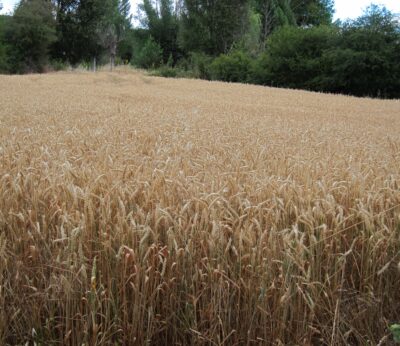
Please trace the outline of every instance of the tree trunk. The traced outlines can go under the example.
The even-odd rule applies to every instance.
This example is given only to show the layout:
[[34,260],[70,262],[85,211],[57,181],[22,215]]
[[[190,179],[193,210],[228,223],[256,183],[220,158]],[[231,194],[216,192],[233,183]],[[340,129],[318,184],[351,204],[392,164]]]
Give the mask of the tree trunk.
[[110,45],[110,69],[112,72],[115,66],[115,59],[117,52],[117,41],[116,37],[113,37],[113,39]]
[[264,51],[265,49],[266,40],[271,31],[272,27],[272,15],[273,17],[272,9],[270,3],[266,3],[265,2],[263,11],[264,21],[262,24],[261,45],[261,50]]
[[114,68],[115,64],[115,56],[116,55],[112,54],[110,56],[110,71],[112,72]]
[[96,57],[93,57],[93,72],[96,72],[96,67],[97,69],[96,64]]

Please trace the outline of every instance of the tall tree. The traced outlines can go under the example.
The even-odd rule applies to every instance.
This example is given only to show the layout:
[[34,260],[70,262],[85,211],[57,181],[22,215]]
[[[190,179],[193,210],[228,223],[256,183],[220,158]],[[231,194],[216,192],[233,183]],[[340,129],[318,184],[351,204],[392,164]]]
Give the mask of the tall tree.
[[331,24],[334,12],[334,0],[291,0],[291,7],[296,19],[296,23],[300,26],[320,25],[327,24]]
[[21,0],[17,6],[6,32],[6,39],[10,47],[10,62],[11,72],[43,72],[48,62],[48,55],[50,46],[56,40],[55,31],[55,20],[53,14],[54,9],[52,3],[46,0]]
[[255,7],[256,11],[260,14],[261,18],[261,32],[260,41],[262,50],[265,47],[266,39],[276,28],[281,27],[287,25],[295,25],[296,21],[295,16],[292,9],[290,0],[255,0]]
[[354,21],[347,22],[342,26],[340,35],[330,51],[325,54],[323,64],[327,70],[325,74],[329,76],[326,81],[328,91],[349,93],[359,96],[400,97],[400,68],[398,62],[400,58],[400,25],[395,21],[392,13],[383,7],[373,5],[368,8],[363,15]]
[[153,38],[161,47],[163,51],[163,59],[166,63],[171,55],[175,62],[181,54],[180,50],[177,43],[178,27],[178,18],[177,11],[179,11],[179,4],[175,6],[173,4],[173,0],[157,0],[153,1],[147,0],[143,0],[143,2],[139,7],[142,14],[141,23],[143,27],[148,29],[150,34]]
[[7,28],[12,17],[10,16],[4,15],[0,15],[0,73],[7,73],[8,71],[8,59],[7,44],[5,39],[5,35],[6,29]]
[[100,56],[103,51],[103,47],[98,36],[99,32],[99,28],[106,15],[108,5],[107,1],[89,0],[80,0],[76,13],[78,28],[77,37],[77,41],[79,49],[82,55],[82,58],[88,61],[92,59],[94,63],[94,69],[96,64],[96,61]]
[[110,57],[110,63],[111,69],[114,65],[118,45],[124,37],[131,25],[130,6],[130,0],[53,0],[57,10],[57,33],[58,39],[53,48],[53,53],[56,58],[67,61],[74,64],[84,61],[88,61],[92,60],[94,68],[98,58],[103,54],[105,49]]
[[232,47],[233,43],[239,40],[247,30],[249,23],[249,12],[250,0],[220,0],[216,1],[204,0],[185,0],[182,15],[182,23],[180,33],[180,45],[187,51],[202,51],[208,54],[217,55],[221,53],[225,53]]
[[79,0],[55,0],[54,2],[56,10],[56,29],[57,39],[52,48],[52,53],[53,57],[59,60],[67,61],[72,64],[76,64],[82,60],[82,53],[78,45],[79,29],[77,14],[77,9],[79,5]]
[[115,59],[117,52],[118,43],[122,41],[131,25],[130,4],[130,0],[104,0],[106,5],[104,17],[99,20],[98,35],[101,45],[108,51],[110,60],[110,69],[112,70],[115,64]]

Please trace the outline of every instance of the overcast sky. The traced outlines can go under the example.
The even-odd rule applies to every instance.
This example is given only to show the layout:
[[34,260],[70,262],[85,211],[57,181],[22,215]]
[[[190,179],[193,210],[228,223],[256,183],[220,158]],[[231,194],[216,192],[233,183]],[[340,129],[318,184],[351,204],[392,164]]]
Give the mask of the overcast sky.
[[[339,18],[342,19],[351,18],[355,18],[359,16],[363,11],[371,2],[371,0],[335,0],[336,8],[335,19]],[[373,3],[385,5],[388,9],[394,13],[400,13],[400,0],[377,0]],[[0,0],[3,4],[4,7],[2,13],[6,13],[10,12],[18,1],[19,0]],[[140,0],[131,0],[132,6],[132,13],[136,14],[136,7]]]

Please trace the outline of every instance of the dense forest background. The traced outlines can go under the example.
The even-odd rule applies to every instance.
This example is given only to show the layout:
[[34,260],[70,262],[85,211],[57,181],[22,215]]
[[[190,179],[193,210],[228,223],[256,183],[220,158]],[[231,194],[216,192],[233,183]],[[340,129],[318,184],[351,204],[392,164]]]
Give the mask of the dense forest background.
[[43,72],[79,66],[94,70],[100,65],[130,64],[141,68],[150,69],[152,73],[168,77],[185,77],[248,83],[365,96],[388,98],[400,98],[400,20],[382,6],[371,5],[359,19],[344,22],[332,21],[334,11],[333,0],[142,0],[135,23],[141,23],[133,27],[129,0],[20,0],[12,16],[0,16],[0,73],[20,73]]

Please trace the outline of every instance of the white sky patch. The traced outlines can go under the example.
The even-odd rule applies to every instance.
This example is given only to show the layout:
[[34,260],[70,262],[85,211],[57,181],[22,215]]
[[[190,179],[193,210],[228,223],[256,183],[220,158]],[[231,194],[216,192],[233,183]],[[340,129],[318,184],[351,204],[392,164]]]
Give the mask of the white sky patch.
[[335,0],[335,7],[336,11],[334,19],[344,19],[348,18],[352,19],[356,18],[361,15],[366,8],[372,3],[379,5],[383,5],[394,14],[400,13],[400,0],[378,0],[374,1],[368,0]]

